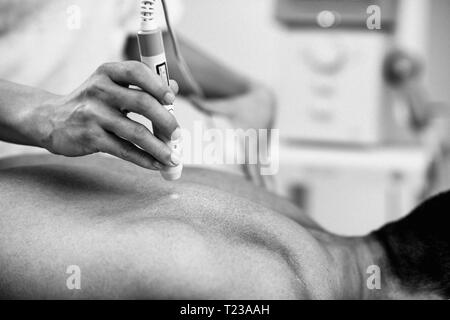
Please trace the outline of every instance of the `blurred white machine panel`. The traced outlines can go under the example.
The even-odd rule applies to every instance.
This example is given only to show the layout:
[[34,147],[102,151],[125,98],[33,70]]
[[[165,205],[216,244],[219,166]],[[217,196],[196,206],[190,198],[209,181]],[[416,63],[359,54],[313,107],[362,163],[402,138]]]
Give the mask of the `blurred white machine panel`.
[[[383,73],[385,58],[392,46],[397,7],[397,1],[375,0],[371,1],[361,0],[357,1],[349,0],[332,1],[328,0],[277,0],[276,16],[289,38],[289,48],[283,50],[280,67],[283,73],[284,88],[280,98],[280,113],[279,124],[282,129],[281,136],[286,139],[352,145],[375,145],[383,143],[390,131],[392,115],[392,103]],[[370,28],[371,6],[378,8],[379,27],[374,29]]]
[[283,50],[282,67],[284,80],[286,84],[280,98],[280,116],[279,120],[282,138],[347,144],[368,145],[381,143],[388,129],[391,107],[383,77],[383,68],[384,58],[390,46],[390,40],[385,34],[351,30],[325,32],[321,30],[310,29],[290,32],[289,49]]

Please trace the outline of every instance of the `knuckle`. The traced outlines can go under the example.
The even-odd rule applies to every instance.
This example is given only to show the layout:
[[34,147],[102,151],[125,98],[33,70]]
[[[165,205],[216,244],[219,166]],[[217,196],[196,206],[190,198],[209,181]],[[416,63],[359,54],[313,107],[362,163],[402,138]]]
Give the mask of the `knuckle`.
[[83,96],[88,99],[95,98],[98,96],[99,92],[99,82],[98,78],[94,77],[92,78],[91,78],[85,86],[83,92]]
[[87,98],[95,98],[95,97],[97,94],[95,86],[92,85],[92,83],[88,83],[90,84],[84,89],[84,96]]
[[131,69],[132,69],[136,71],[137,71],[141,70],[144,65],[141,62],[137,61],[129,61],[128,63]]
[[148,167],[152,166],[151,160],[150,162],[143,154],[136,154],[135,159],[135,163],[136,163],[144,167]]
[[124,65],[125,72],[127,75],[128,76],[135,76],[140,72],[141,68],[141,63],[136,61],[129,61],[131,62],[126,62]]
[[152,100],[151,97],[146,94],[142,93],[138,95],[136,99],[136,105],[137,111],[143,114],[144,115],[147,113],[150,108],[152,104]]
[[163,123],[162,124],[160,127],[167,136],[167,138],[170,138],[172,134],[179,126],[179,125],[176,119],[173,115],[169,114],[165,114]]
[[119,152],[119,157],[123,159],[127,160],[131,159],[131,156],[132,152],[130,148],[124,147],[125,148],[121,148]]
[[102,78],[98,77],[94,78],[93,78],[86,89],[86,93],[88,97],[99,97],[107,91],[107,86],[105,82]]
[[83,131],[80,135],[79,139],[82,144],[85,145],[90,145],[92,141],[92,137],[90,133],[86,131]]
[[93,106],[90,104],[81,104],[75,108],[72,114],[72,118],[76,120],[77,122],[86,123],[92,121],[96,116]]
[[167,122],[168,127],[171,132],[175,131],[179,126],[178,122],[174,116],[170,114],[170,116]]
[[103,137],[103,133],[101,129],[100,131],[99,128],[95,127],[97,128],[90,129],[90,134],[92,145],[100,145],[102,141]]
[[142,141],[147,134],[148,134],[148,130],[145,126],[141,125],[138,125],[134,126],[132,135],[136,141]]
[[102,74],[102,75],[107,73],[107,69],[108,71],[111,66],[111,63],[105,63],[101,65],[97,68],[96,73],[97,74]]
[[171,153],[170,149],[164,144],[162,143],[155,147],[155,156],[160,159],[166,161],[168,164],[171,160]]
[[84,145],[89,146],[91,147],[96,145],[100,138],[98,133],[97,130],[96,130],[92,128],[87,128],[87,129],[83,131],[80,135],[80,142]]
[[161,169],[162,167],[161,163],[160,162],[155,160],[156,161],[151,161],[150,164],[151,167],[155,169]]

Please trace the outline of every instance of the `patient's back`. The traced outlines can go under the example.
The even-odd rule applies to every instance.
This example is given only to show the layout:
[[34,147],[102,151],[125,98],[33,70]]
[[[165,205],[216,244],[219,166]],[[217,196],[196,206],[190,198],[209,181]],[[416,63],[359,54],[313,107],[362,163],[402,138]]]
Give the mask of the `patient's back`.
[[[286,298],[327,298],[331,281],[326,278],[327,256],[318,243],[305,228],[274,211],[278,209],[289,215],[300,214],[294,206],[244,182],[239,178],[202,170],[187,169],[181,182],[171,183],[163,181],[159,175],[110,158],[63,159],[52,155],[1,161],[0,181],[0,293],[3,297],[20,298],[188,298],[231,299]],[[81,271],[81,290],[68,290],[67,283],[69,266],[78,266]]]

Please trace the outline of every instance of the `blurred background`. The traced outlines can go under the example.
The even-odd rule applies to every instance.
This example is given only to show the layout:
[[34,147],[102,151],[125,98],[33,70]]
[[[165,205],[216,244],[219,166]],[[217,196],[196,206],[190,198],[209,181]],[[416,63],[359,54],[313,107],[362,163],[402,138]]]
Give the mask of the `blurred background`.
[[[177,28],[186,39],[195,39],[196,45],[229,66],[264,83],[275,91],[279,107],[276,128],[280,129],[282,144],[280,152],[281,169],[277,178],[277,192],[294,201],[329,230],[346,235],[363,234],[404,215],[427,196],[448,187],[445,180],[447,127],[446,103],[450,101],[450,2],[446,0],[381,1],[265,0],[185,0],[184,16]],[[367,28],[368,10],[369,5],[377,5],[381,10],[381,30]]]

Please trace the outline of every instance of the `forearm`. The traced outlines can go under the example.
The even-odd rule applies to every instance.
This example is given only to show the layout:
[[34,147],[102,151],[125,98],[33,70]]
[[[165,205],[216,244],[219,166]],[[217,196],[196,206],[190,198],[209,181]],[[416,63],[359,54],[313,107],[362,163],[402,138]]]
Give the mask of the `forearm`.
[[[250,90],[251,84],[250,80],[218,62],[200,50],[196,48],[189,42],[180,38],[179,41],[181,52],[196,80],[205,94],[206,98],[228,98],[240,95]],[[190,87],[181,74],[176,61],[174,50],[172,43],[167,33],[164,33],[164,37],[167,59],[169,64],[171,77],[177,81],[180,87],[180,93],[185,96],[192,93]],[[138,46],[135,36],[130,36],[128,39],[125,52],[128,59],[136,60],[140,60]]]
[[31,114],[47,101],[56,96],[46,91],[17,84],[2,80],[0,80],[0,140],[7,142],[18,144],[34,146],[40,147],[39,139],[37,130],[42,129],[31,125]]
[[[189,66],[193,76],[203,90],[207,98],[219,98],[232,97],[248,92],[250,85],[250,80],[214,59],[195,47],[188,40],[180,39],[179,42],[183,56]],[[170,65],[171,75],[177,80],[180,85],[181,93],[188,95],[191,93],[188,85],[184,80],[177,65],[173,46],[167,33],[166,32],[165,37],[166,54]]]

